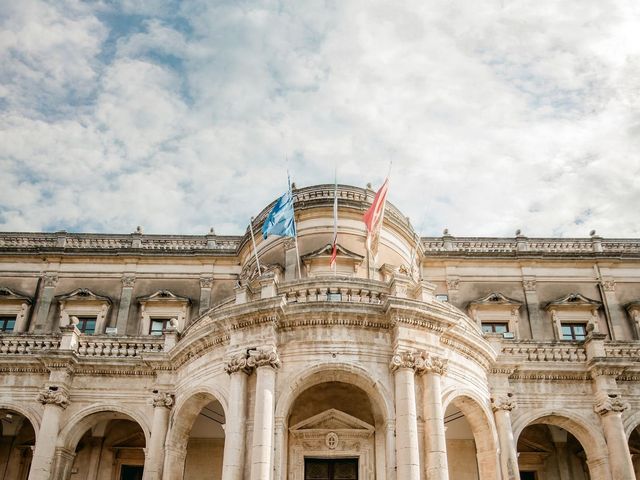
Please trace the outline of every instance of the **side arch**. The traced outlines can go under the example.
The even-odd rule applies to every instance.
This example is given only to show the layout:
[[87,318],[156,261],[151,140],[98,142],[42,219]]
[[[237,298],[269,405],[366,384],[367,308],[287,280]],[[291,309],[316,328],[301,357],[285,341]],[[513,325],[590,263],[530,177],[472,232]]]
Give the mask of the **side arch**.
[[39,414],[33,409],[29,407],[25,407],[23,404],[19,404],[12,402],[4,400],[0,402],[0,409],[12,410],[24,416],[31,424],[34,430],[36,435],[36,440],[40,428],[41,418]]
[[630,437],[634,430],[640,426],[640,410],[624,419],[623,422],[625,433],[628,441]]
[[138,410],[114,403],[107,404],[94,404],[77,412],[65,421],[66,425],[60,432],[58,437],[57,446],[70,451],[74,451],[78,443],[87,430],[102,421],[107,420],[122,419],[131,420],[137,423],[142,430],[145,436],[145,444],[148,445],[150,437],[150,425],[145,415]]

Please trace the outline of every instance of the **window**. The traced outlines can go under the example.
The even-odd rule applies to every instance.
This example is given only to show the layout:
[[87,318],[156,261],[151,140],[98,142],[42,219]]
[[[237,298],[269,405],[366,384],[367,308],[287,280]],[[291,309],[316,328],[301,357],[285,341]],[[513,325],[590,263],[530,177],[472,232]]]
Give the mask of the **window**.
[[14,329],[16,320],[16,316],[1,316],[0,319],[0,331],[5,332],[12,332]]
[[151,318],[149,334],[158,336],[163,334],[163,330],[165,330],[169,326],[170,318]]
[[79,321],[77,327],[81,333],[88,334],[94,334],[95,332],[97,317],[78,317]]
[[581,341],[586,339],[587,332],[585,323],[561,323],[562,340],[574,340]]
[[501,333],[499,334],[505,333],[509,331],[507,323],[489,322],[482,322],[482,332],[485,333]]

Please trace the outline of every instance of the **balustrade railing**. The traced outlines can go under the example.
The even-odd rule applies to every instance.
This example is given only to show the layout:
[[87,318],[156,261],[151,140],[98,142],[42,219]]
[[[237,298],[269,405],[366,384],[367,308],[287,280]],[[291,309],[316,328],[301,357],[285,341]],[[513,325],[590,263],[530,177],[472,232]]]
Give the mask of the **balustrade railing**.
[[46,350],[55,350],[59,348],[60,344],[60,338],[51,336],[27,335],[22,334],[15,336],[10,336],[4,335],[0,336],[0,354],[7,354],[28,355],[42,352]]
[[115,338],[86,336],[79,339],[78,352],[78,356],[91,357],[115,357],[119,358],[124,357],[139,357],[144,353],[158,353],[163,351],[164,343],[164,337],[158,337],[154,338],[146,337],[137,337]]
[[502,355],[508,356],[525,357],[526,361],[539,362],[585,362],[587,358],[585,348],[577,344],[551,344],[537,343],[533,344],[527,343],[514,342],[513,344],[503,346],[501,351]]
[[368,281],[342,280],[333,278],[331,279],[313,279],[292,284],[281,284],[278,289],[278,293],[285,296],[287,303],[330,302],[340,302],[370,304],[378,305],[382,303],[389,294],[389,289],[387,283]]

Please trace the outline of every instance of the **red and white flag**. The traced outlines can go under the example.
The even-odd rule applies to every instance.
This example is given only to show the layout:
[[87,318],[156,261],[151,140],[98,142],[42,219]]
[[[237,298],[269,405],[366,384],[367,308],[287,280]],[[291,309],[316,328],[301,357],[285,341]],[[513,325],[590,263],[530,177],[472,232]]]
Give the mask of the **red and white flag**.
[[367,230],[367,248],[374,259],[377,256],[380,233],[384,216],[389,179],[387,178],[376,194],[372,204],[363,217]]
[[338,211],[338,200],[337,181],[337,177],[335,181],[334,196],[334,202],[333,209],[334,223],[333,238],[332,247],[332,251],[330,259],[330,267],[334,269],[336,264],[337,250],[337,233]]

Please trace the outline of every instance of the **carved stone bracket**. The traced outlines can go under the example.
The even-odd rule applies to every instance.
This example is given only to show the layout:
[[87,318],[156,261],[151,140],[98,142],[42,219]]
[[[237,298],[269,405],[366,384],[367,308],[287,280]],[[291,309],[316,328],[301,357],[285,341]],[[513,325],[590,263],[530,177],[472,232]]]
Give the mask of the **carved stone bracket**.
[[282,365],[277,352],[274,348],[262,348],[250,352],[250,354],[247,360],[247,366],[250,368],[257,368],[265,366],[268,366],[275,369],[279,368]]
[[155,390],[153,392],[152,402],[154,407],[163,407],[169,409],[173,407],[175,401],[173,395],[169,393]]
[[121,281],[124,288],[133,288],[135,283],[135,276],[133,275],[124,275],[121,277]]
[[230,375],[241,371],[248,374],[251,372],[251,368],[248,365],[248,360],[246,355],[242,354],[234,357],[230,359],[224,368],[225,372]]
[[50,404],[59,406],[65,410],[70,403],[68,393],[65,391],[60,389],[60,387],[51,386],[44,389],[39,393],[36,400],[46,406]]
[[496,412],[502,410],[509,412],[513,410],[517,407],[517,403],[513,397],[513,393],[510,392],[505,394],[495,396],[491,398],[491,406],[493,411]]
[[630,407],[629,403],[624,401],[619,394],[608,394],[604,392],[599,392],[596,396],[596,401],[594,405],[594,411],[600,415],[605,415],[610,412],[615,412],[620,413],[626,410]]

